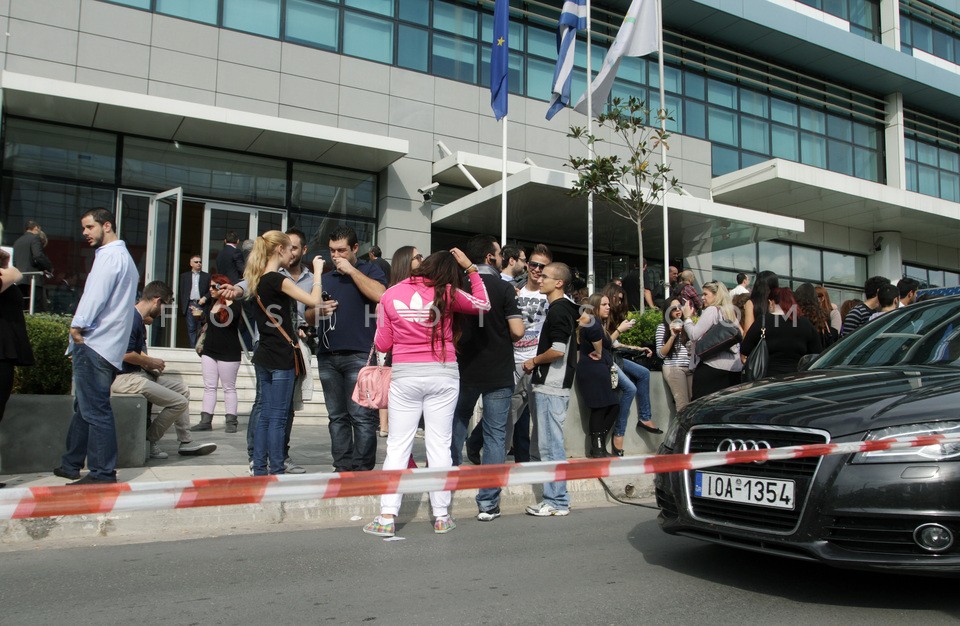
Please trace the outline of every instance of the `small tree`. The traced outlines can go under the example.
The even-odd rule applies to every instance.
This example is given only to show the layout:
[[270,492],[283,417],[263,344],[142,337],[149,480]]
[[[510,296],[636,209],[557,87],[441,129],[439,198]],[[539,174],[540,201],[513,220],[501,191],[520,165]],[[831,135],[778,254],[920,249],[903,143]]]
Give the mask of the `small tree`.
[[[624,143],[628,155],[625,160],[616,154],[602,155],[596,153],[597,144],[604,141],[581,127],[571,127],[568,137],[579,140],[583,145],[595,149],[593,158],[569,156],[567,164],[579,174],[570,193],[574,196],[594,195],[607,201],[613,213],[636,224],[638,239],[638,259],[643,260],[643,220],[655,207],[660,206],[664,195],[671,190],[681,190],[678,179],[670,176],[671,168],[661,160],[656,152],[662,146],[669,149],[667,142],[671,134],[661,129],[662,122],[674,119],[662,108],[655,112],[648,108],[644,101],[632,96],[625,102],[620,98],[614,98],[607,112],[595,118],[599,127],[611,131],[613,136]],[[642,270],[640,274],[641,313],[645,304],[642,296],[644,289]]]

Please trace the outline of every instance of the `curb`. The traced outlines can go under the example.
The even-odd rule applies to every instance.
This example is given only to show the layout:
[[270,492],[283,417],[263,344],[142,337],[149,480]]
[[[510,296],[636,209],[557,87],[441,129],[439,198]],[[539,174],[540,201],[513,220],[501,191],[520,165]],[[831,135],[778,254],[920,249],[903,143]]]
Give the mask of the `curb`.
[[[61,541],[95,541],[112,538],[135,543],[186,538],[292,530],[314,527],[361,526],[379,513],[379,496],[363,496],[351,498],[297,500],[259,504],[113,513],[11,520],[0,522],[0,545],[13,550]],[[618,504],[604,489],[598,479],[568,481],[572,509],[611,506]],[[633,477],[617,477],[603,479],[619,499],[634,503],[653,494],[653,475],[640,475]],[[518,485],[502,488],[501,511],[505,514],[523,513],[525,507],[540,500],[540,485]],[[401,527],[408,522],[432,520],[428,494],[406,495],[397,520]],[[476,489],[453,492],[451,512],[456,519],[476,515]]]

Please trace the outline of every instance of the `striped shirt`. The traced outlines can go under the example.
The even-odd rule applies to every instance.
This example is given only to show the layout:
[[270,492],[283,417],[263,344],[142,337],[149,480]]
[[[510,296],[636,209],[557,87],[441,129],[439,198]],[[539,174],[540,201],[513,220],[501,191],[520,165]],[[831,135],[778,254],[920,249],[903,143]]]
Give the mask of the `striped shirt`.
[[690,362],[689,355],[684,342],[680,341],[676,339],[671,350],[666,357],[662,356],[662,350],[667,338],[666,332],[669,332],[665,324],[659,324],[656,329],[655,343],[656,347],[656,355],[662,359],[665,366],[672,366],[685,368],[689,368]]

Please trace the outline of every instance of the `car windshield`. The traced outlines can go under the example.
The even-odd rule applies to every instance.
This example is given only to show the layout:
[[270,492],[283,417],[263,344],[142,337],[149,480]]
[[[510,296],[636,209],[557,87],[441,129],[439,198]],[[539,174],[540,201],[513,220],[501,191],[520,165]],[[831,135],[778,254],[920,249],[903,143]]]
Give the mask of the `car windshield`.
[[916,365],[930,365],[960,368],[960,298],[950,298],[910,306],[885,314],[834,346],[815,362],[810,369],[853,366],[870,367]]

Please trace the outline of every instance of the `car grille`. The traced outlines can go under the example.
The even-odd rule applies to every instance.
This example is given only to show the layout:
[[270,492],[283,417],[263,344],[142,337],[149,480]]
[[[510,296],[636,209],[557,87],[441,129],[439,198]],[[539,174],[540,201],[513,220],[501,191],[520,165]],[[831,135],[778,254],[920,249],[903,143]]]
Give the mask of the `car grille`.
[[655,492],[656,500],[658,506],[664,516],[670,519],[676,519],[679,515],[673,499],[664,490],[657,488]]
[[[820,457],[799,459],[768,461],[762,464],[753,463],[721,466],[715,470],[723,473],[758,478],[786,479],[796,481],[794,510],[777,509],[747,504],[689,497],[692,514],[700,520],[727,525],[787,534],[796,528],[812,482],[820,462]],[[716,452],[719,445],[724,439],[766,441],[773,447],[826,443],[829,439],[824,432],[788,428],[696,427],[691,430],[688,453]],[[692,494],[696,473],[691,471],[686,473],[686,484],[688,493]]]
[[[884,517],[880,518],[862,517],[833,517],[826,526],[827,540],[835,546],[858,552],[886,554],[896,554],[933,555],[916,544],[913,539],[913,532],[920,525],[931,522],[937,522],[949,528],[955,536],[960,535],[960,519],[945,520],[934,518],[906,518]],[[943,554],[960,554],[960,545],[955,544],[952,548]]]

